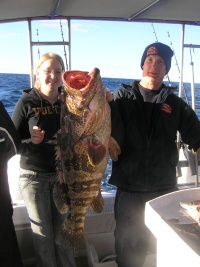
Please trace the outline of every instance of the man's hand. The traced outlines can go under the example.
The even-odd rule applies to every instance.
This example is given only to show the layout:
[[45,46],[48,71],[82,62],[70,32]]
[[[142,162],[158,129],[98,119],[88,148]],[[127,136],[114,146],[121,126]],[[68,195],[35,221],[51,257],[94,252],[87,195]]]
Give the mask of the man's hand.
[[109,88],[104,87],[104,90],[106,97],[107,102],[111,102],[113,99],[113,95],[111,93],[108,89]]

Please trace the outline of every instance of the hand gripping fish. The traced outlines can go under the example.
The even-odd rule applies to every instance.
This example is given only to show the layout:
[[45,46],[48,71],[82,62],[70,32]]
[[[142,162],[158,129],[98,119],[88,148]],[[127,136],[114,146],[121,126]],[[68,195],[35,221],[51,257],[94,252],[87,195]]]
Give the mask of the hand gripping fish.
[[110,108],[106,100],[105,92],[105,88],[102,82],[99,69],[95,68],[92,73],[81,71],[67,71],[63,73],[64,95],[61,107],[61,130],[57,135],[56,156],[59,181],[54,197],[57,208],[62,213],[68,212],[68,217],[57,234],[56,242],[60,245],[71,248],[81,248],[84,244],[84,225],[86,213],[89,206],[93,209],[94,212],[100,213],[104,205],[100,187],[102,178],[106,169],[109,153],[112,160],[116,161],[120,153],[120,149],[117,143],[111,136],[111,121]]

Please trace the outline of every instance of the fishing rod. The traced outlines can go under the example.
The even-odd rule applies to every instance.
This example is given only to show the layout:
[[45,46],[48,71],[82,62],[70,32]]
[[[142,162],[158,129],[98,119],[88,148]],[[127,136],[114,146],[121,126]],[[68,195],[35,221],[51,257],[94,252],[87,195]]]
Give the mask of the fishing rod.
[[[191,174],[192,175],[196,175],[196,181],[195,183],[197,188],[198,186],[198,160],[197,153],[192,150],[192,151],[189,150],[187,145],[184,144],[179,136],[180,147],[182,147],[183,151],[184,154],[189,163]],[[194,91],[195,93],[194,82],[194,71],[192,57],[192,47],[190,47],[190,56],[191,60],[190,64],[192,69],[192,74],[191,91],[192,103],[192,107],[194,111],[196,110],[195,105],[196,107],[195,100],[195,96]],[[186,89],[183,83],[182,84],[182,88],[185,90],[183,90],[187,104],[191,106],[188,99]],[[180,75],[180,70],[178,64],[178,63],[174,49],[171,40],[170,44],[172,49],[173,50],[176,63],[179,73]],[[169,31],[168,33],[168,37],[170,37]],[[194,46],[193,48],[193,53],[194,51]]]
[[[197,173],[196,163],[196,160],[194,161],[192,153],[189,151],[188,150],[187,146],[185,145],[181,139],[179,132],[177,135],[177,141],[176,139],[177,144],[177,148],[180,153],[180,149],[182,148],[186,158],[188,160],[192,176],[193,175]],[[170,45],[174,55],[175,61],[176,62],[175,65],[177,66],[179,74],[180,74],[180,71],[176,55],[172,42],[173,41],[170,41]],[[180,163],[177,166],[177,175],[178,177],[182,176],[181,168]],[[188,104],[190,104],[189,103],[185,87],[183,83],[182,84],[182,88],[183,86],[185,98]],[[151,24],[153,29],[153,32],[155,36],[157,43],[158,41],[158,40],[155,29],[153,24]],[[169,38],[170,38],[170,35],[168,31],[167,33]],[[169,76],[168,79],[169,81]]]
[[[68,72],[69,67],[68,66],[67,55],[65,45],[64,46],[64,53],[66,64],[66,69]],[[64,37],[62,25],[61,20],[60,21],[61,34],[63,43],[64,43]]]
[[[177,66],[179,74],[180,74],[180,70],[177,59],[175,51],[173,47],[172,41],[170,41],[170,45],[172,49],[174,55],[175,61],[175,65]],[[184,85],[183,83],[182,86],[184,90],[183,89],[184,93],[184,94],[187,104],[189,104],[189,102],[185,86]],[[158,41],[158,40],[157,36],[153,23],[151,25],[153,29],[153,32],[155,36],[157,43]],[[168,81],[171,86],[169,77],[167,74]],[[169,38],[170,38],[170,35],[168,31],[167,33]]]
[[[170,45],[174,54],[175,62],[175,66],[176,64],[179,73],[180,75],[180,70],[177,59],[175,51],[173,47],[172,41],[170,41]],[[184,90],[183,89],[185,99],[186,99],[187,104],[191,105],[190,104],[188,98],[186,89],[183,83],[182,82],[182,86]],[[168,37],[170,38],[171,37],[169,32],[167,32]]]
[[[67,55],[65,45],[63,45],[64,49],[64,55],[66,63],[66,70],[68,70],[68,68]],[[63,30],[61,20],[60,21],[60,25],[62,40],[64,44],[65,40],[64,42],[64,37]],[[36,29],[37,31],[37,42],[39,43],[40,42],[39,39],[39,33],[38,29]],[[38,47],[38,56],[40,60],[40,51]]]
[[[39,33],[37,28],[37,37],[38,41],[37,39],[38,43],[39,43]],[[38,56],[40,60],[40,51],[38,47]]]
[[153,22],[151,25],[153,29],[153,32],[155,36],[156,40],[157,43],[158,41],[157,35],[153,24]]
[[[177,143],[179,151],[180,151],[181,147],[183,152],[183,153],[189,164],[191,175],[197,175],[198,171],[197,160],[197,155],[194,155],[193,151],[191,151],[189,150],[187,145],[182,141],[180,134],[178,134],[177,137]],[[171,39],[170,44],[171,48],[174,54],[175,61],[176,63],[177,68],[180,75],[180,70],[177,59],[175,51]],[[185,99],[188,105],[190,105],[188,98],[186,89],[183,83],[182,82],[182,86]],[[181,171],[180,166],[178,166],[177,170],[179,177],[181,173]],[[169,38],[171,37],[169,32],[167,32]]]
[[[157,35],[153,24],[153,22],[151,25],[153,29],[153,32],[155,36],[156,40],[157,43],[158,41]],[[168,80],[169,86],[171,86],[171,82],[170,81],[169,76],[167,73],[166,77]]]

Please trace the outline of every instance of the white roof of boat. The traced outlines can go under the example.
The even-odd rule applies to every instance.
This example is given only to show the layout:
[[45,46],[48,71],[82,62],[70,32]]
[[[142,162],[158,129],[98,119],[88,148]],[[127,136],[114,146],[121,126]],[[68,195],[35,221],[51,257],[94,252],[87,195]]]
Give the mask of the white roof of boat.
[[193,24],[200,24],[200,0],[123,0],[0,0],[0,22],[4,22],[12,20],[40,19],[59,18],[63,17],[73,19],[90,19],[126,21],[143,21],[180,23]]

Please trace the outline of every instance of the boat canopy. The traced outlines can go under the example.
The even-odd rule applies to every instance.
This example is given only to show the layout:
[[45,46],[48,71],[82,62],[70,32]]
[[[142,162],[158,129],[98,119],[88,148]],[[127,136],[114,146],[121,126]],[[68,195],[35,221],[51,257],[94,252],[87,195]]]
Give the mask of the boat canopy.
[[171,23],[200,24],[200,0],[119,0],[41,0],[0,0],[0,23],[3,22],[15,20],[40,19],[58,19],[62,18],[75,19],[92,19],[120,21],[136,21],[141,22],[146,21]]

